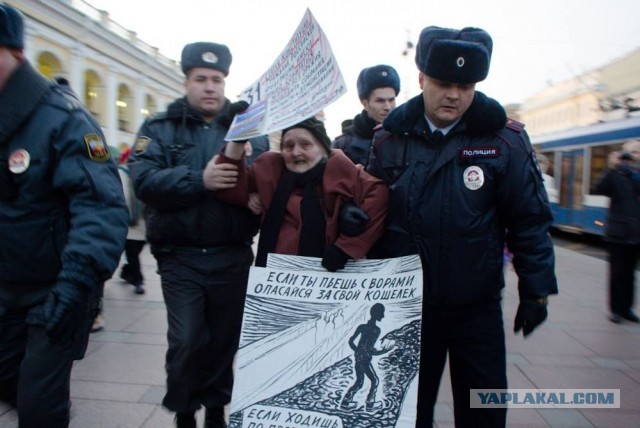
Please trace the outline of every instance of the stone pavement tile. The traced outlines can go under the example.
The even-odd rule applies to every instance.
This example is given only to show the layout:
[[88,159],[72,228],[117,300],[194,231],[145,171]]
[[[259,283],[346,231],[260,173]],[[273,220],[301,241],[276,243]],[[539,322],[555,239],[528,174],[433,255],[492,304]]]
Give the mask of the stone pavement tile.
[[164,384],[165,379],[164,370],[164,360],[166,348],[162,346],[125,343],[105,343],[99,350],[87,356],[76,364],[72,372],[72,379],[130,384],[158,385]]
[[103,313],[106,322],[105,329],[106,330],[127,332],[139,322],[141,318],[151,311],[139,308],[123,307],[111,306],[111,301],[106,300],[103,309]]
[[[160,406],[156,406],[156,407],[151,415],[140,428],[171,428],[175,427],[174,422],[173,424],[175,414],[171,412]],[[204,411],[201,410],[196,413],[196,418],[197,426],[204,426]]]
[[557,329],[548,328],[548,326],[542,325],[539,329],[526,338],[521,335],[506,334],[507,351],[511,353],[519,353],[527,357],[530,355],[579,356],[596,356],[593,351],[588,348],[565,332]]
[[533,354],[535,355],[525,355],[525,358],[534,366],[531,370],[535,370],[537,366],[553,366],[557,367],[561,366],[570,367],[597,367],[597,365],[591,358],[584,356],[564,356],[542,355]]
[[525,427],[547,427],[548,425],[544,418],[534,409],[515,408],[507,410],[507,426],[510,427],[515,426],[524,428]]
[[86,400],[82,399],[75,399],[72,401],[71,414],[71,422],[69,428],[113,428],[117,427],[126,428],[136,428],[140,427],[151,417],[157,406],[148,404],[130,403],[118,401]]
[[125,402],[139,402],[150,387],[146,385],[126,384],[107,382],[85,381],[77,380],[73,380],[71,384],[71,395],[72,401],[76,398],[82,399],[120,401]]
[[18,417],[17,410],[13,408],[9,410],[4,410],[0,409],[0,427],[5,428],[18,428]]
[[[130,343],[132,337],[135,333],[126,333],[118,331],[103,330],[99,332],[93,333],[90,338],[90,344],[95,343],[105,343],[109,342],[118,343]],[[87,356],[91,353],[87,352]],[[96,351],[92,351],[92,353]]]
[[621,371],[628,376],[633,379],[640,384],[640,367],[636,367],[638,366],[628,369],[622,369]]
[[531,389],[535,388],[535,386],[528,377],[527,373],[532,370],[535,370],[536,368],[528,364],[523,366],[516,364],[514,365],[507,365],[507,379],[509,388],[524,389]]
[[513,353],[507,352],[506,359],[507,364],[513,364],[524,365],[529,364],[529,361],[521,354],[517,353]]
[[166,385],[156,385],[154,386],[149,386],[139,401],[144,403],[155,404],[161,404],[165,394],[166,394]]
[[629,366],[633,368],[640,368],[640,359],[634,358],[623,358],[622,361]]
[[131,333],[127,340],[128,343],[133,343],[155,345],[160,345],[166,348],[167,346],[167,338],[166,333],[160,334],[134,333]]
[[624,331],[612,332],[590,331],[572,331],[569,333],[571,337],[590,349],[601,357],[624,358],[636,358],[640,353],[640,328],[636,334]]
[[538,411],[544,420],[552,427],[594,427],[594,425],[578,411],[575,409],[538,409]]
[[162,335],[166,335],[167,329],[168,328],[166,310],[164,309],[159,309],[147,310],[143,312],[139,311],[141,316],[133,323],[125,328],[125,331],[141,333],[148,333]]
[[623,411],[619,409],[581,409],[580,411],[595,427],[604,428],[617,428],[636,427],[640,426],[640,411],[634,412]]
[[627,369],[630,367],[621,360],[617,358],[593,357],[595,358],[591,358],[597,366],[604,368]]
[[448,403],[442,402],[438,400],[434,407],[434,419],[438,424],[443,423],[448,423],[453,424],[454,422],[453,405]]
[[578,367],[574,368],[562,367],[557,368],[545,366],[528,372],[527,375],[534,383],[536,388],[543,389],[620,389],[621,406],[621,410],[640,411],[640,384],[621,371],[616,369]]

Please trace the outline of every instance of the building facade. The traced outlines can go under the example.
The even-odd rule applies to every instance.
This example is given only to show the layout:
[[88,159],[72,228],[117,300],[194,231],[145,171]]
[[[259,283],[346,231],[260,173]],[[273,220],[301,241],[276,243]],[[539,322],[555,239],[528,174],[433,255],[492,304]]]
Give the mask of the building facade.
[[167,104],[184,94],[184,77],[178,62],[166,58],[155,48],[138,39],[135,32],[124,28],[110,18],[107,12],[96,9],[83,0],[5,0],[6,3],[20,10],[25,15],[25,56],[42,73],[50,79],[61,77],[66,78],[74,91],[101,124],[109,145],[114,148],[132,144],[138,128],[149,114],[164,110]]
[[607,64],[549,87],[527,99],[521,105],[519,111],[520,118],[527,126],[527,130],[531,136],[543,135],[564,130],[591,125],[596,123],[621,119],[640,111],[640,49],[637,49]]

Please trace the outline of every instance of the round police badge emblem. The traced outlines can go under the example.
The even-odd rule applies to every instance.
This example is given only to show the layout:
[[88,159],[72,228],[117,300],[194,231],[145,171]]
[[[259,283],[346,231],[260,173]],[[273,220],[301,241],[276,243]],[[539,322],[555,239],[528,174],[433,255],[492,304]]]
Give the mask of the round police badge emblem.
[[8,170],[15,174],[20,174],[25,172],[28,168],[30,164],[30,155],[26,150],[22,149],[17,149],[12,152],[9,157],[8,162]]
[[212,52],[204,52],[201,57],[204,62],[210,63],[214,64],[218,62],[218,57]]
[[463,175],[463,180],[465,187],[471,190],[476,190],[482,187],[484,183],[484,175],[483,171],[480,167],[476,166],[470,166],[464,170]]

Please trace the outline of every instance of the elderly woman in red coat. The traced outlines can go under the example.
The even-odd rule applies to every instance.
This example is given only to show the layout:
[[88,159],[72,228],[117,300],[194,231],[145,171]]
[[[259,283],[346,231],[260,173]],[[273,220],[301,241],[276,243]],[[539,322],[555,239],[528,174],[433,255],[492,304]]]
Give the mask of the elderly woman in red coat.
[[382,234],[387,210],[388,194],[386,184],[365,172],[363,168],[352,163],[341,150],[330,150],[330,140],[322,122],[314,118],[309,118],[282,131],[281,153],[267,152],[260,156],[248,170],[243,167],[244,145],[232,142],[227,144],[223,153],[214,160],[225,185],[219,186],[218,197],[232,203],[249,207],[256,213],[262,213],[262,220],[256,265],[265,266],[268,253],[321,257],[323,266],[330,271],[335,271],[344,267],[348,259],[363,259],[371,247]]

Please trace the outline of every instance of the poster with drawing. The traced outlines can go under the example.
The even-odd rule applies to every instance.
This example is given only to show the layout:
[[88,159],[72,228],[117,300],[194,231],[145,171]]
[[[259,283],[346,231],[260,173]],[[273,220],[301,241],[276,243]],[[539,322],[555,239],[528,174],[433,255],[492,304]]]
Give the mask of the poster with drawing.
[[333,53],[329,42],[322,29],[308,8],[302,20],[285,48],[267,71],[255,82],[241,93],[239,98],[249,103],[249,108],[235,117],[224,140],[243,140],[286,128],[317,113],[346,93],[346,86],[341,72]]
[[270,254],[266,268],[251,267],[231,405],[230,428],[305,427],[360,428],[415,427],[419,361],[422,288],[422,271],[419,256],[411,256],[382,260],[349,261],[344,270],[332,273],[321,268],[320,259]]

